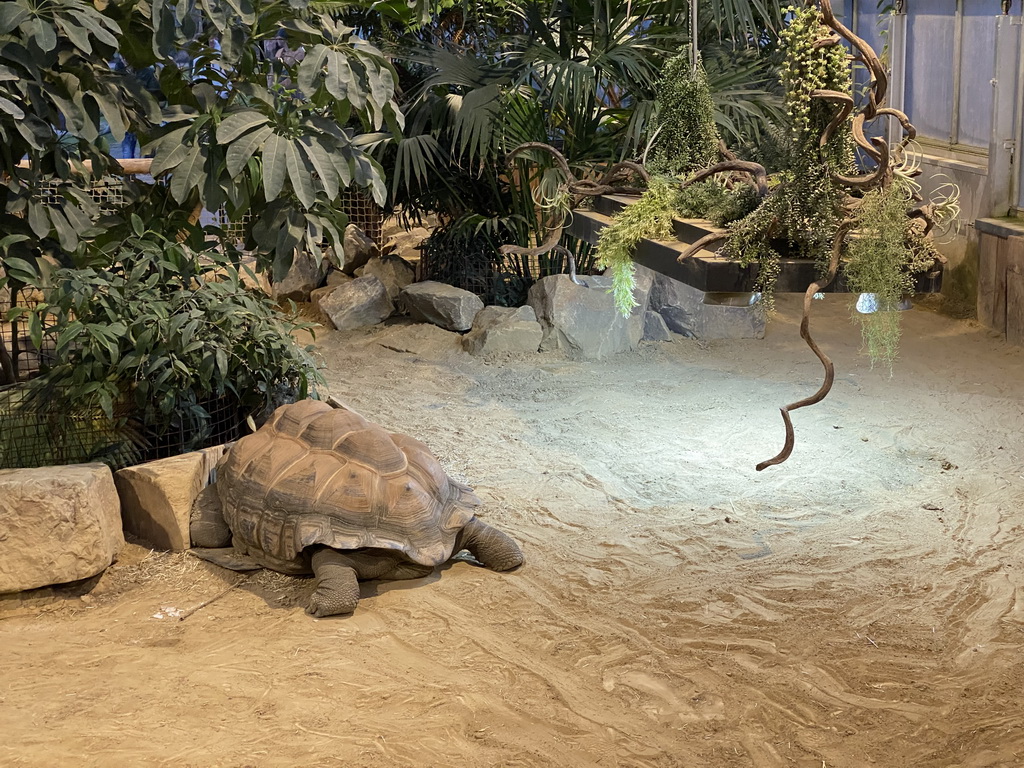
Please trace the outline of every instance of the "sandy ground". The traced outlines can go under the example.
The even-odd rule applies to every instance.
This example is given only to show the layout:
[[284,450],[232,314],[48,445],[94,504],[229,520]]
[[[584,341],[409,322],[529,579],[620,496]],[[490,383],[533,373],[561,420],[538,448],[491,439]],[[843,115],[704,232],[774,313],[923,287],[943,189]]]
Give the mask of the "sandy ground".
[[1024,349],[1011,348],[978,326],[920,308],[904,313],[905,339],[894,375],[870,369],[849,316],[848,296],[815,304],[815,335],[837,362],[837,384],[825,403],[794,413],[798,446],[788,463],[757,474],[754,465],[778,452],[784,437],[777,407],[815,390],[821,367],[797,338],[797,298],[784,296],[765,340],[703,343],[680,339],[596,363],[575,363],[553,354],[485,361],[462,354],[455,337],[430,326],[397,326],[319,337],[331,388],[365,416],[427,441],[453,475],[472,484],[486,503],[486,518],[521,540],[529,562],[518,572],[502,576],[462,559],[417,582],[369,583],[352,617],[314,621],[302,612],[312,581],[261,572],[183,620],[174,617],[217,595],[238,577],[181,554],[154,553],[135,542],[103,577],[80,586],[0,600],[0,766],[627,766],[844,768],[1024,766],[1024,515]]

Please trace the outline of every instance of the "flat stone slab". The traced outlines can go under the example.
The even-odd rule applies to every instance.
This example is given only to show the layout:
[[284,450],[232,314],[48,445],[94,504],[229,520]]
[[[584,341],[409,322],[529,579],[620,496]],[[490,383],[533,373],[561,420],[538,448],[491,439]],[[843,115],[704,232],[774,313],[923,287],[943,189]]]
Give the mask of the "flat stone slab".
[[26,469],[0,470],[0,593],[16,592],[89,578],[101,572],[113,562],[124,545],[119,500],[110,469],[101,463]]
[[661,274],[656,274],[651,292],[649,309],[659,313],[670,330],[688,337],[704,340],[727,339],[764,338],[766,315],[755,294],[735,294],[705,293],[689,285]]

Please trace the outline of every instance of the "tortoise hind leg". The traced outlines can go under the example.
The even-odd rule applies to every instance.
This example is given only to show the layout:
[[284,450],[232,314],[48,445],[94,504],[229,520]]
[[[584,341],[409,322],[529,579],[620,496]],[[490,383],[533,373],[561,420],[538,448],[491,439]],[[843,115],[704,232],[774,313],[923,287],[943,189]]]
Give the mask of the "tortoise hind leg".
[[313,553],[311,560],[313,570],[318,582],[306,608],[307,613],[316,617],[322,617],[353,613],[360,597],[357,574],[348,558],[338,551],[323,546]]
[[459,533],[454,550],[456,552],[466,549],[483,565],[495,571],[511,571],[524,563],[523,552],[513,539],[501,531],[474,517]]

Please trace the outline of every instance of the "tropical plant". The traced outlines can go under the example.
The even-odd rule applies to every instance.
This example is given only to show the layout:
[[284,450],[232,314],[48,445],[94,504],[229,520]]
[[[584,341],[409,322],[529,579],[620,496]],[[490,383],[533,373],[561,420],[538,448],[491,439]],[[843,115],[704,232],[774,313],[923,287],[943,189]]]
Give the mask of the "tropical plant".
[[104,264],[84,267],[45,267],[32,286],[44,293],[45,300],[27,313],[34,345],[53,347],[53,360],[29,386],[29,394],[55,408],[97,409],[118,426],[136,422],[152,434],[171,429],[189,435],[193,444],[205,438],[211,401],[224,401],[241,413],[256,413],[274,405],[282,395],[303,398],[320,379],[308,351],[294,344],[292,333],[310,326],[282,317],[265,295],[247,290],[233,255],[203,246],[202,232],[197,229],[183,241],[145,228],[141,217],[131,216],[132,236],[113,244]]

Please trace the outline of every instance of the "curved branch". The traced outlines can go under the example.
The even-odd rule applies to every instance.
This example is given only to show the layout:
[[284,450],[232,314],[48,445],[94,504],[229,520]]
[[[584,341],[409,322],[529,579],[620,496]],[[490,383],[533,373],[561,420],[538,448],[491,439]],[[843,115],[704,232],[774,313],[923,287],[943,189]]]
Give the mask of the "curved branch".
[[598,182],[600,184],[609,184],[613,181],[619,178],[628,176],[628,171],[637,174],[645,184],[650,182],[650,175],[643,165],[630,161],[622,161],[614,165],[606,171]]
[[708,234],[700,238],[692,244],[681,254],[677,258],[677,262],[681,263],[692,256],[711,243],[724,240],[728,238],[729,234],[728,231]]
[[530,248],[514,245],[502,245],[498,251],[504,255],[523,255],[533,257],[539,256],[550,252],[558,252],[566,258],[569,266],[569,277],[573,283],[586,287],[586,283],[577,279],[577,271],[575,258],[570,250],[560,245],[560,240],[565,227],[554,228],[547,239],[538,246]]
[[876,108],[884,102],[888,84],[888,78],[879,58],[870,45],[864,40],[855,34],[835,17],[830,0],[818,0],[825,25],[848,41],[854,49],[860,53],[863,61],[871,76],[868,107],[864,112],[870,120],[874,117]]
[[890,107],[884,107],[877,110],[876,116],[890,115],[896,117],[906,134],[904,138],[900,143],[901,148],[905,146],[910,142],[916,139],[917,133],[916,128],[911,122],[909,118],[903,111]]
[[686,181],[682,186],[682,189],[723,171],[738,171],[749,174],[754,178],[754,185],[760,198],[764,198],[768,194],[767,174],[765,168],[758,163],[738,160],[728,160],[714,165],[702,170]]
[[824,379],[820,388],[811,396],[785,406],[780,409],[784,421],[786,437],[783,449],[774,457],[756,465],[756,471],[762,471],[771,466],[779,465],[787,460],[791,454],[795,443],[795,434],[790,415],[791,411],[818,403],[828,395],[834,382],[834,365],[829,357],[823,353],[811,336],[809,328],[810,310],[814,295],[828,287],[835,278],[839,265],[843,244],[847,234],[853,226],[853,220],[847,219],[840,226],[834,238],[831,259],[825,276],[809,285],[805,293],[800,331],[801,336],[822,364],[824,369]]
[[518,155],[528,150],[537,149],[548,153],[565,175],[570,183],[578,181],[570,168],[567,160],[563,154],[554,147],[548,144],[541,142],[526,142],[517,146],[506,155],[506,163],[510,163]]
[[860,176],[847,176],[840,174],[833,174],[833,179],[839,183],[852,188],[866,189],[875,186],[883,185],[887,175],[891,172],[889,161],[889,148],[884,139],[876,137],[871,140],[880,149],[880,156],[877,161],[876,169],[870,173]]
[[839,104],[840,108],[821,136],[819,146],[824,147],[832,138],[836,130],[851,114],[854,104],[852,96],[839,91],[820,89],[810,91],[810,97]]

